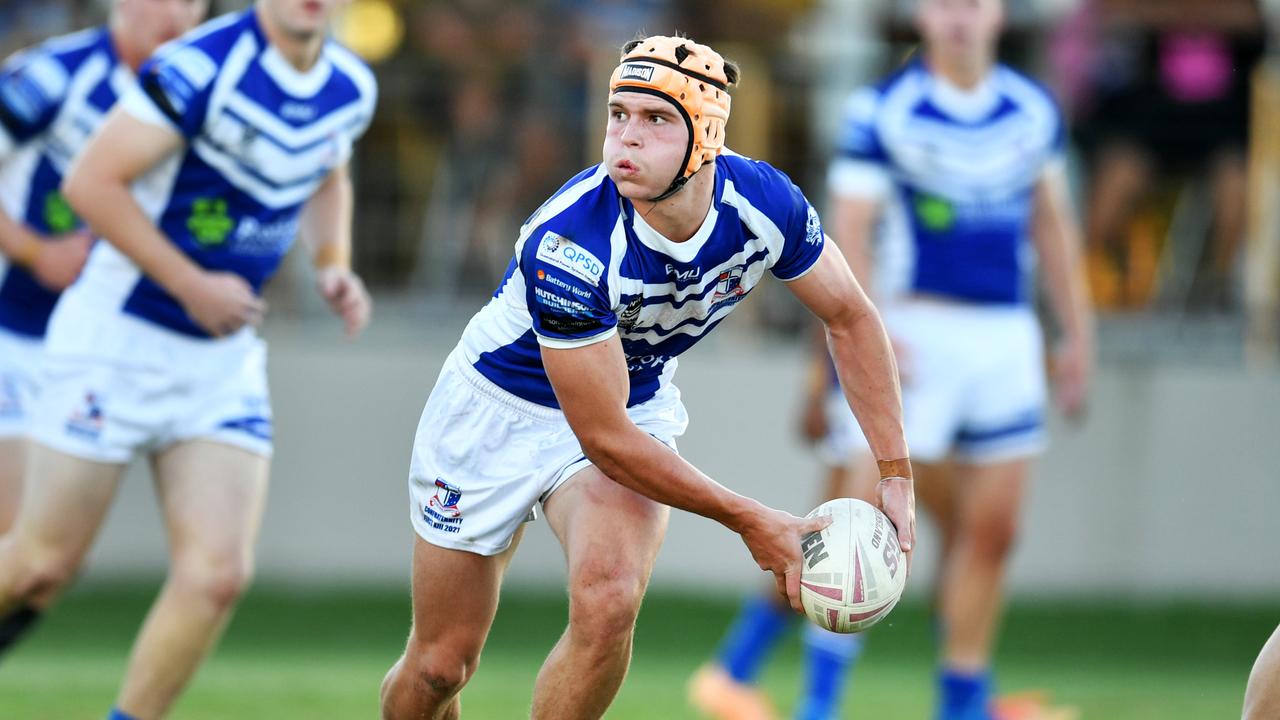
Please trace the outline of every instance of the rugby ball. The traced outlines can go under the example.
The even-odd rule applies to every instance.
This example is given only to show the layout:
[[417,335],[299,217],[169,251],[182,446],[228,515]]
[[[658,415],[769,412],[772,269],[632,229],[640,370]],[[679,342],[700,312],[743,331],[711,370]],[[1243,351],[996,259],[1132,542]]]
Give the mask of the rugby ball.
[[831,516],[833,522],[825,529],[802,537],[803,564],[800,594],[805,615],[820,627],[839,633],[856,633],[871,627],[888,615],[903,593],[907,574],[906,561],[898,542],[896,529],[884,513],[872,505],[858,499],[842,498],[824,503],[809,513],[807,517]]

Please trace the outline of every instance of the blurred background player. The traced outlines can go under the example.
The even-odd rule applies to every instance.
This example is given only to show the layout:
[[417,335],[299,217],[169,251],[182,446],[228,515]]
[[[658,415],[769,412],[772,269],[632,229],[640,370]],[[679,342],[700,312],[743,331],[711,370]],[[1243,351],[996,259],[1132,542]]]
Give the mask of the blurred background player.
[[[1033,458],[1043,450],[1046,395],[1042,334],[1034,314],[1031,276],[1038,257],[1062,337],[1052,363],[1060,406],[1069,417],[1082,412],[1092,364],[1092,322],[1080,271],[1078,232],[1068,196],[1062,153],[1064,127],[1057,108],[1045,89],[994,60],[1004,10],[999,0],[921,0],[916,19],[924,43],[922,55],[876,86],[850,97],[839,152],[828,177],[834,200],[834,234],[860,281],[872,291],[884,313],[902,375],[905,423],[916,464],[921,499],[940,528],[944,553],[937,591],[941,659],[937,720],[991,720],[991,655],[1002,603],[1002,583]],[[751,685],[784,625],[786,614],[776,603],[758,601],[745,606],[714,663],[694,678],[691,698],[705,711],[724,718],[770,717],[772,712]],[[811,629],[806,638],[809,678],[798,718],[836,718],[841,686],[859,651],[859,636],[836,637]],[[857,425],[837,412],[824,423],[812,415],[831,408],[819,368],[810,384],[810,431],[830,433],[825,460],[836,468],[827,488],[865,495],[861,459],[840,460],[837,453],[858,452]],[[872,274],[871,239],[879,230]]]
[[383,682],[383,718],[459,718],[459,693],[474,672],[497,608],[500,582],[524,520],[540,504],[567,557],[570,601],[568,627],[537,675],[531,717],[552,720],[601,717],[611,704],[629,668],[635,621],[673,506],[713,519],[739,534],[760,567],[774,574],[776,593],[798,610],[800,538],[826,522],[793,517],[722,487],[673,452],[689,420],[672,379],[679,356],[714,329],[770,273],[826,324],[849,405],[857,409],[882,472],[878,502],[897,523],[904,551],[914,546],[913,498],[892,356],[882,324],[834,246],[826,243],[817,213],[786,176],[767,164],[722,151],[737,67],[709,48],[682,37],[652,37],[628,43],[612,76],[602,163],[580,173],[527,220],[505,278],[489,304],[473,317],[436,383],[419,424],[410,470],[411,516],[416,533],[413,578],[414,621],[407,649]]
[[163,717],[215,641],[251,574],[253,548],[265,500],[273,433],[263,343],[254,332],[266,309],[258,294],[298,234],[311,247],[320,291],[353,337],[366,324],[370,309],[369,297],[349,266],[352,203],[347,164],[353,144],[371,119],[377,91],[372,75],[357,58],[327,39],[328,20],[340,0],[263,0],[251,9],[209,22],[152,58],[72,168],[62,187],[69,203],[106,242],[96,245],[79,281],[61,299],[48,325],[46,384],[38,402],[24,499],[13,531],[0,544],[0,610],[7,623],[30,619],[50,604],[74,573],[94,538],[127,465],[138,452],[149,453],[170,540],[170,574],[136,641],[113,719]]
[[52,39],[14,55],[0,70],[0,535],[9,529],[18,508],[32,405],[39,390],[39,361],[48,319],[59,293],[77,277],[89,252],[91,237],[62,197],[59,186],[71,162],[121,94],[134,84],[134,72],[158,46],[190,29],[204,16],[206,0],[115,0],[107,25]]

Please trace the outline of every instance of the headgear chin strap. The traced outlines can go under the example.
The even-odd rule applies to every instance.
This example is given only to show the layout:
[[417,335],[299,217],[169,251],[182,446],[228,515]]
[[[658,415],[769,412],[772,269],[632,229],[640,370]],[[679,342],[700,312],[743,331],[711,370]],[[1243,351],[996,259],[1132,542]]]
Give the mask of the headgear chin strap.
[[729,81],[726,75],[723,58],[711,48],[684,38],[663,36],[654,36],[642,40],[629,51],[624,53],[610,80],[610,92],[634,92],[653,95],[672,103],[682,116],[689,131],[689,139],[683,166],[667,189],[650,201],[657,202],[673,195],[705,164],[714,160],[720,153],[724,144],[725,127],[730,111]]

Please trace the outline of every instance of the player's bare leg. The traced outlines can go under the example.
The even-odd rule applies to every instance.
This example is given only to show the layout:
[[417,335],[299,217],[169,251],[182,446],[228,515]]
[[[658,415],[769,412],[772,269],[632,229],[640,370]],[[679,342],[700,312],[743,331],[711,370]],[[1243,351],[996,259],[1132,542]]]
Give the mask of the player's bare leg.
[[37,443],[30,443],[27,450],[26,487],[14,527],[0,541],[0,653],[4,652],[30,627],[38,613],[48,608],[75,575],[95,537],[114,497],[125,466],[92,462],[62,454]]
[[0,537],[8,532],[16,518],[20,502],[27,451],[27,441],[21,438],[0,439]]
[[1003,581],[1008,559],[1016,538],[1020,508],[1030,469],[1030,460],[1021,459],[988,465],[957,464],[954,469],[955,487],[961,490],[955,497],[955,536],[941,581],[941,614],[943,621],[943,662],[948,667],[961,672],[984,671],[989,667],[993,644],[1003,604]]
[[1250,674],[1245,693],[1242,720],[1262,720],[1280,717],[1280,626],[1264,645],[1257,658]]
[[630,662],[635,621],[667,524],[669,509],[610,480],[593,466],[576,474],[550,498],[546,505],[547,518],[565,550],[568,562],[570,603],[568,627],[544,664],[536,681],[532,714],[535,720],[599,719],[612,702],[626,674]]
[[523,532],[522,527],[508,549],[496,557],[437,547],[416,536],[413,557],[413,624],[405,653],[391,668],[381,686],[381,711],[383,720],[456,720],[460,715],[459,692],[474,674],[497,608],[501,579]]
[[953,463],[949,461],[941,463],[912,463],[912,468],[917,501],[924,509],[939,532],[938,569],[934,581],[933,598],[936,612],[941,614],[942,592],[952,550],[955,545],[957,523],[956,492],[956,481]]
[[116,707],[141,720],[163,717],[218,638],[252,574],[253,552],[265,503],[269,465],[269,458],[243,449],[207,441],[182,442],[158,454],[151,463],[170,541],[170,570],[165,585],[151,609],[134,646]]

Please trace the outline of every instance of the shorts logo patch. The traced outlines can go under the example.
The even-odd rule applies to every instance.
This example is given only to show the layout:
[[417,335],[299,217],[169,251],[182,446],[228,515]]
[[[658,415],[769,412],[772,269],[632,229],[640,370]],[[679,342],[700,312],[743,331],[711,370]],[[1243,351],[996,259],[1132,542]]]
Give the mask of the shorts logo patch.
[[462,495],[461,489],[446,482],[441,478],[436,478],[435,483],[437,489],[435,494],[423,508],[423,519],[434,529],[450,533],[460,533],[460,525],[463,521],[462,512],[458,505]]
[[259,416],[246,416],[226,420],[219,424],[217,428],[242,432],[258,439],[270,442],[273,438],[273,428],[272,421],[269,417]]
[[95,441],[101,436],[105,421],[99,400],[94,393],[88,392],[85,396],[82,405],[73,411],[67,421],[65,429],[68,434],[75,435],[88,440]]
[[604,272],[604,265],[594,254],[567,238],[548,230],[540,241],[536,258],[593,284],[598,284]]

